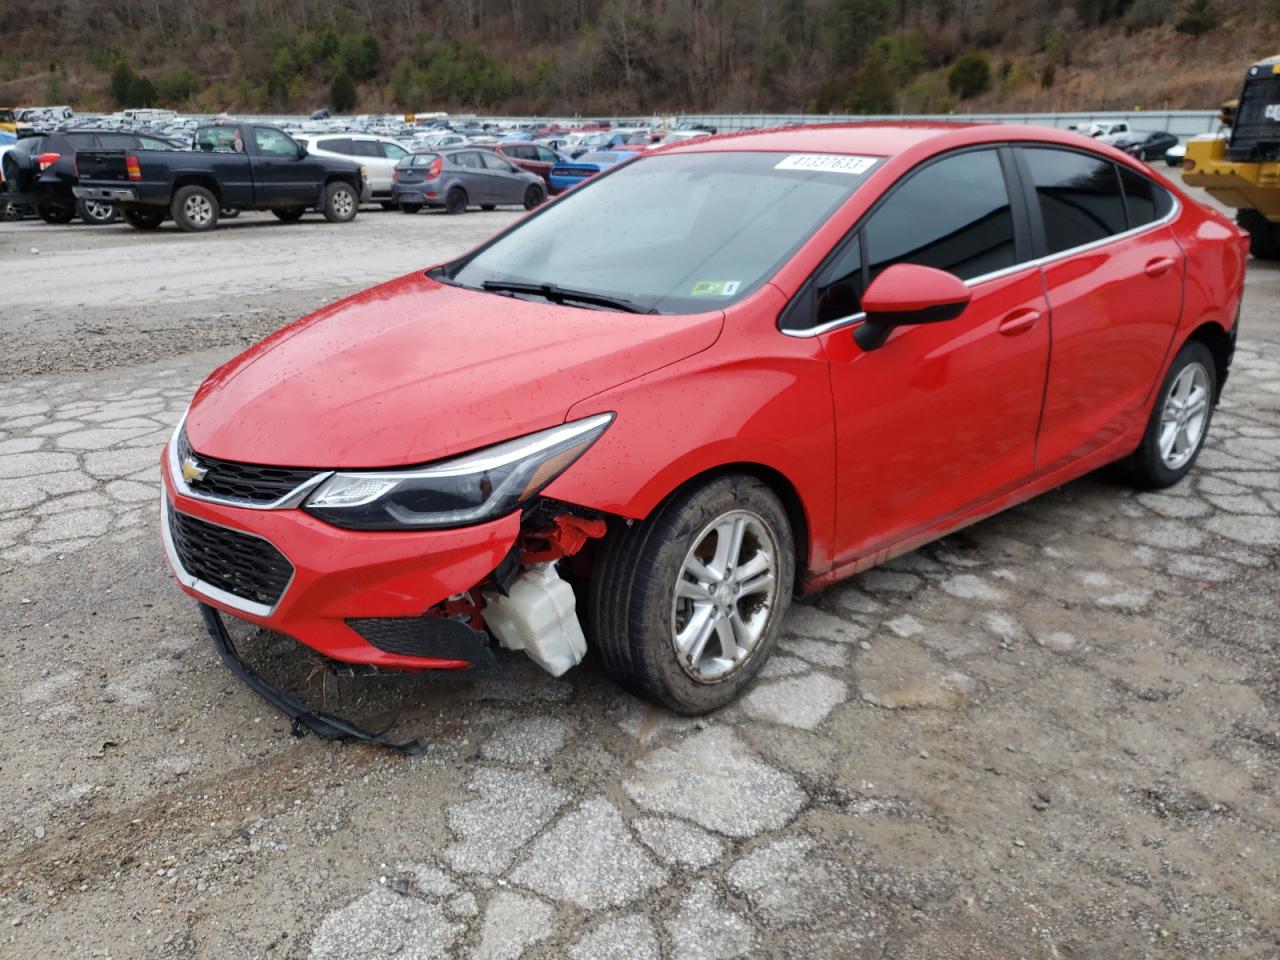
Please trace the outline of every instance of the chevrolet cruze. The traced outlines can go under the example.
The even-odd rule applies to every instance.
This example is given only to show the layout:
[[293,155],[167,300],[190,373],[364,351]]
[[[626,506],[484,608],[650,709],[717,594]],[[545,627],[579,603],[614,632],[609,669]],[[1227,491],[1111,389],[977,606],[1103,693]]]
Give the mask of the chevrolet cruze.
[[567,193],[460,258],[372,288],[293,323],[215,371],[199,389],[165,453],[162,535],[175,577],[217,623],[217,610],[287,634],[335,660],[387,669],[472,669],[493,664],[493,647],[521,650],[556,675],[591,654],[622,683],[684,713],[721,707],[752,681],[773,648],[790,601],[1114,461],[1144,488],[1174,485],[1190,470],[1204,441],[1233,353],[1247,248],[1237,228],[1125,154],[1075,134],[1026,126],[823,125],[697,140],[645,154]]

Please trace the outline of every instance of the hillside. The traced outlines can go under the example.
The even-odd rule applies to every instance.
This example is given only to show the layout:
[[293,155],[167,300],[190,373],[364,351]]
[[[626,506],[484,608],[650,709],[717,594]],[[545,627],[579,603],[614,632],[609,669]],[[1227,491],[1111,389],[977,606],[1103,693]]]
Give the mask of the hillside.
[[342,111],[424,110],[575,114],[704,111],[911,112],[1210,108],[1236,93],[1248,61],[1280,51],[1277,0],[1075,0],[1074,5],[1041,0],[1010,4],[989,0],[457,0],[337,0],[57,0],[45,4],[0,6],[0,104],[67,103],[83,111],[152,105],[203,111],[309,111],[323,105]]

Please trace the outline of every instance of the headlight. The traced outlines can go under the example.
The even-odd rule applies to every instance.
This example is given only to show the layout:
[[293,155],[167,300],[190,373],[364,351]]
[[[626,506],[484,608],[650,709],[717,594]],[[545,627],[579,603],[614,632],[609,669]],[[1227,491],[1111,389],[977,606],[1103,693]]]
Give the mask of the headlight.
[[607,429],[615,415],[607,413],[572,422],[445,461],[417,468],[382,471],[339,472],[323,483],[304,504],[305,511],[344,529],[391,530],[458,527],[504,516],[541,491],[584,453]]

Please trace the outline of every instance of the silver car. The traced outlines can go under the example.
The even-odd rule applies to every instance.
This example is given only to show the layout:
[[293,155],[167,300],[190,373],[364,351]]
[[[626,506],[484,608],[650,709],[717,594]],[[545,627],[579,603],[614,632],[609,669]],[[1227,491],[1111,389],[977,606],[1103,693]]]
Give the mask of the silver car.
[[509,161],[490,150],[478,147],[463,147],[411,154],[397,163],[391,198],[405,213],[417,213],[423,206],[442,207],[450,214],[460,214],[476,204],[483,210],[491,210],[500,204],[519,204],[529,211],[546,200],[546,188],[540,176],[519,169]]

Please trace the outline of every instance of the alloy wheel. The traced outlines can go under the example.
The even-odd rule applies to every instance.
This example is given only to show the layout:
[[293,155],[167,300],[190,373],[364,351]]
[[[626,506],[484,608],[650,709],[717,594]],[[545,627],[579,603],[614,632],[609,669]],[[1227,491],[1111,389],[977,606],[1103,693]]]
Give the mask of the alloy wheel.
[[1181,370],[1171,385],[1162,412],[1158,446],[1162,462],[1166,468],[1176,471],[1186,465],[1194,456],[1203,438],[1208,418],[1210,380],[1208,372],[1200,362],[1191,362]]
[[214,215],[214,209],[207,197],[195,194],[187,198],[183,207],[184,213],[188,221],[197,226],[203,226],[208,224]]
[[348,190],[340,190],[334,193],[332,202],[334,212],[339,216],[344,218],[350,215],[353,209],[354,203],[352,195]]
[[675,585],[671,624],[671,638],[680,667],[692,678],[703,683],[717,683],[739,670],[751,657],[761,641],[777,601],[778,544],[775,535],[757,514],[735,509],[716,518],[699,533],[687,555]]

